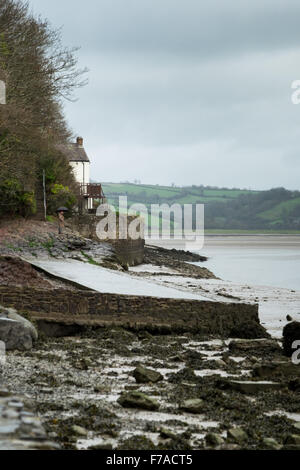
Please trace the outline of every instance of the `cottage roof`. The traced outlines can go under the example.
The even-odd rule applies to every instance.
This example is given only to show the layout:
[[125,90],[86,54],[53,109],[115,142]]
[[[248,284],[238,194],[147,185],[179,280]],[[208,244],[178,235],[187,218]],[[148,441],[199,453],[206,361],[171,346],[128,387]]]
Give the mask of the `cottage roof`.
[[90,162],[90,161],[87,155],[83,146],[83,139],[81,138],[77,138],[77,142],[75,143],[69,143],[66,145],[59,145],[60,149],[66,156],[70,162]]

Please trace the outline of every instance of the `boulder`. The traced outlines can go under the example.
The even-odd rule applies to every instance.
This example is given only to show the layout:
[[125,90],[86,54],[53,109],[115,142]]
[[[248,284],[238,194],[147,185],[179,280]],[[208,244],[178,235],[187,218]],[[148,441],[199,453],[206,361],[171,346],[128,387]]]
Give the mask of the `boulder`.
[[300,341],[300,322],[293,321],[293,322],[287,324],[283,329],[283,346],[284,354],[289,357],[291,357],[294,352],[298,349],[299,349],[299,345],[295,348],[292,347],[294,342],[296,341]]
[[38,338],[38,334],[37,330],[34,326],[29,320],[18,314],[16,310],[12,308],[6,308],[0,307],[0,317],[5,317],[12,320],[22,323],[24,327],[29,329],[31,333],[32,337],[32,338],[35,342]]
[[163,375],[158,372],[151,369],[148,369],[140,365],[133,371],[133,375],[137,383],[146,383],[150,382],[155,383],[163,379]]
[[154,399],[141,392],[135,391],[130,392],[123,392],[117,401],[122,406],[126,408],[139,408],[152,411],[155,411],[159,409],[159,403]]
[[15,350],[13,349],[22,350],[29,350],[33,347],[32,337],[30,331],[26,328],[20,323],[16,321],[5,318],[0,318],[0,341],[5,343],[6,350]]
[[179,408],[183,411],[187,411],[187,412],[196,414],[202,412],[204,403],[202,399],[189,399],[182,402]]
[[33,345],[33,341],[36,341],[38,337],[37,331],[30,321],[19,315],[14,309],[10,308],[6,308],[0,307],[0,341],[3,341],[5,344],[6,350],[11,350],[15,349],[22,350],[27,350],[31,349]]
[[285,362],[281,361],[279,362],[275,362],[265,363],[254,366],[252,374],[255,377],[265,378],[274,377],[274,375],[279,375],[287,377],[300,377],[300,370],[299,366],[290,362],[285,361]]

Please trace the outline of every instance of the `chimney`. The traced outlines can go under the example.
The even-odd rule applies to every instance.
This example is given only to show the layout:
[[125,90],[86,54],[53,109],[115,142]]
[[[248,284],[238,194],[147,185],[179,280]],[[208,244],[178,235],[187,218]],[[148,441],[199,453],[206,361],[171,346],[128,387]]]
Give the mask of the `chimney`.
[[83,147],[83,138],[81,137],[77,137],[77,144],[79,147]]

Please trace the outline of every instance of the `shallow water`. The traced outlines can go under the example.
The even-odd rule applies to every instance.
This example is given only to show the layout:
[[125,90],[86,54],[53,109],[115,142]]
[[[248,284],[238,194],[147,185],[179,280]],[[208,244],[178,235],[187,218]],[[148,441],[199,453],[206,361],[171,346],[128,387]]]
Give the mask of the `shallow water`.
[[210,259],[205,263],[198,264],[204,266],[213,271],[219,277],[225,280],[229,280],[233,282],[255,284],[277,287],[283,287],[297,290],[300,289],[300,236],[280,236],[276,237],[268,236],[256,236],[232,237],[229,236],[225,237],[206,237],[203,252]]

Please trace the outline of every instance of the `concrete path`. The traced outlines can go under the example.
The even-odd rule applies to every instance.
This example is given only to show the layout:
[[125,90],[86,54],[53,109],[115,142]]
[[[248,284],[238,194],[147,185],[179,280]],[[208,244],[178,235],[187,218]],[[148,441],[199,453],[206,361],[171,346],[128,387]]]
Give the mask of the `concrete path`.
[[32,264],[42,268],[50,273],[78,283],[102,293],[110,293],[130,295],[151,296],[165,298],[174,298],[204,300],[212,300],[203,296],[186,292],[170,287],[159,285],[151,282],[150,280],[138,279],[132,277],[127,273],[110,270],[102,267],[74,260],[43,260]]

